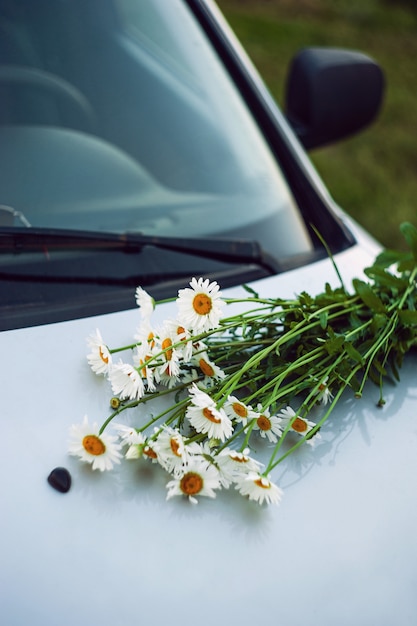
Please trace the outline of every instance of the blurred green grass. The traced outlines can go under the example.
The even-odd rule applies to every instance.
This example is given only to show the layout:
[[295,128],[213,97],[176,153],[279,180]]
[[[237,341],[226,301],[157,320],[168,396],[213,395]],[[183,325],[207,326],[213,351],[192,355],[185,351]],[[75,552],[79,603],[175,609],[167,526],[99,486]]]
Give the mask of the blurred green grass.
[[384,105],[376,122],[356,136],[309,154],[336,201],[384,245],[395,248],[405,248],[398,224],[404,221],[417,223],[417,0],[217,0],[218,5],[258,69],[276,100],[282,107],[284,102],[284,85],[290,60],[299,49],[308,46],[330,46],[357,49],[370,55],[383,67],[387,83]]

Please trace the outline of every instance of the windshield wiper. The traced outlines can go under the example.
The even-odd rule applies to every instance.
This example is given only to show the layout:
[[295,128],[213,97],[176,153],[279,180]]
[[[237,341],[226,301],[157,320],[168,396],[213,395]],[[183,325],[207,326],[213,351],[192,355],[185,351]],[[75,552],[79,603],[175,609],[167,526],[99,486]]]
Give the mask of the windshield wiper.
[[257,241],[234,239],[162,237],[131,232],[119,233],[103,232],[35,227],[26,228],[16,227],[1,227],[0,232],[0,253],[5,252],[17,254],[29,251],[48,251],[57,250],[61,251],[70,250],[111,250],[129,253],[138,253],[146,246],[187,254],[204,258],[236,263],[255,264],[264,268],[270,273],[275,274],[283,270],[278,261],[263,250]]

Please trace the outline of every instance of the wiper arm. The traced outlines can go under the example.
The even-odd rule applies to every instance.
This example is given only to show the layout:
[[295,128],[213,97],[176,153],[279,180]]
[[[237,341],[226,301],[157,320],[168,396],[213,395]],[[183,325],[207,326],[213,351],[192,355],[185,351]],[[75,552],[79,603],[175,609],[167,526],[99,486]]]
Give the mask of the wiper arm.
[[18,227],[2,227],[0,231],[0,250],[15,253],[37,250],[43,251],[80,249],[87,250],[112,250],[130,253],[140,252],[144,247],[149,246],[181,253],[228,262],[239,263],[252,263],[262,266],[270,273],[277,273],[282,270],[279,262],[263,250],[257,241],[233,239],[161,237],[136,233],[117,233],[36,227],[24,228]]

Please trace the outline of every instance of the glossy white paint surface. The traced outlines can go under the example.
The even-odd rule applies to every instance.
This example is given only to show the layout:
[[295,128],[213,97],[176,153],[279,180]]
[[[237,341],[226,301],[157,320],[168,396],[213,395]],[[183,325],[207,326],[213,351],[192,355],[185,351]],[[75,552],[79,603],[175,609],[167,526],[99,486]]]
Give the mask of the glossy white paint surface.
[[[173,624],[205,626],[211,624],[281,624],[285,626],[384,626],[416,624],[417,608],[417,500],[417,410],[416,357],[408,358],[399,385],[386,384],[386,408],[377,410],[378,390],[371,386],[360,402],[347,394],[330,422],[322,429],[322,442],[313,449],[306,445],[274,471],[274,479],[285,491],[280,507],[260,508],[232,492],[223,492],[214,500],[201,499],[197,507],[178,499],[165,502],[166,475],[147,464],[125,463],[112,473],[93,472],[67,455],[68,427],[86,414],[100,422],[108,415],[109,391],[104,381],[94,376],[86,363],[85,337],[98,326],[111,346],[129,341],[140,319],[137,311],[0,334],[1,365],[0,510],[0,613],[3,626],[30,626]],[[328,261],[256,284],[261,293],[286,297],[305,289],[316,293],[327,280],[338,283]],[[344,276],[353,276],[373,258],[356,247],[337,258]],[[74,481],[69,494],[56,493],[46,482],[52,468],[64,465],[70,470]],[[161,320],[168,316],[169,306],[158,309]]]

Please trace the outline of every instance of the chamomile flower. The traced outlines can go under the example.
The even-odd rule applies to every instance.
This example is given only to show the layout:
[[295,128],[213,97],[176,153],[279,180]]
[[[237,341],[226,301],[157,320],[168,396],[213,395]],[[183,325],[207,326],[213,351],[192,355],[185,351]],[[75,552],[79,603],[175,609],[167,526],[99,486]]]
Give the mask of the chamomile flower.
[[276,443],[282,432],[282,419],[275,415],[271,415],[268,409],[262,411],[262,406],[258,404],[258,412],[255,416],[255,420],[253,430],[258,430],[262,438],[267,438],[272,443]]
[[217,454],[215,458],[217,464],[222,478],[222,483],[226,488],[232,483],[240,482],[249,472],[257,472],[260,470],[261,464],[257,461],[249,456],[249,448],[239,452],[228,447]]
[[[297,415],[293,409],[289,405],[278,413],[278,417],[280,417],[282,422],[281,425],[284,431],[287,427],[289,423],[291,423],[289,430],[294,432],[301,436],[307,436],[310,431],[316,426],[316,424],[308,420]],[[313,437],[305,439],[307,444],[314,445],[315,441],[320,438],[320,434],[316,433]]]
[[203,463],[196,459],[192,459],[181,474],[167,483],[167,500],[175,496],[184,496],[188,497],[189,501],[194,504],[198,503],[197,496],[201,496],[213,498],[216,496],[215,490],[221,488],[218,471],[214,466]]
[[121,362],[114,364],[109,374],[109,377],[112,388],[114,394],[119,396],[123,399],[129,398],[131,400],[140,399],[144,393],[144,383],[138,371],[131,364]]
[[246,425],[249,420],[257,416],[255,412],[250,405],[246,405],[234,396],[229,396],[227,400],[224,405],[224,409],[229,418],[233,421],[239,423]]
[[140,454],[138,455],[151,461],[153,463],[158,463],[159,459],[158,452],[155,440],[149,439],[142,445],[138,446]]
[[139,432],[133,427],[117,423],[112,424],[120,436],[122,446],[127,445],[129,446],[125,454],[125,458],[130,460],[140,458],[142,455],[142,451],[146,440],[143,434]]
[[137,346],[133,354],[133,362],[135,367],[142,378],[146,383],[147,389],[150,393],[156,390],[155,378],[157,378],[157,371],[154,364],[152,352],[146,344]]
[[199,333],[207,331],[217,327],[221,316],[221,305],[222,303],[220,289],[216,281],[210,282],[207,278],[206,280],[193,278],[189,284],[191,288],[179,289],[177,303],[179,311],[179,318],[183,326],[189,330]]
[[231,436],[233,429],[232,423],[225,413],[222,409],[219,410],[214,407],[197,407],[190,405],[186,411],[186,416],[193,427],[197,432],[206,434],[209,437],[223,442]]
[[216,404],[208,394],[206,394],[193,385],[190,391],[191,403],[187,408],[186,415],[190,423],[197,432],[207,434],[208,437],[219,440],[223,442],[230,437],[233,431],[233,426],[231,421],[228,417],[223,409],[217,409]]
[[223,379],[225,376],[225,372],[212,361],[211,361],[208,356],[206,352],[199,354],[193,358],[192,363],[197,369],[200,376],[203,375],[203,384],[206,386],[210,386],[219,380]]
[[144,350],[150,353],[153,353],[157,347],[158,337],[157,332],[147,319],[139,327],[133,337],[137,341],[139,346]]
[[97,374],[107,375],[108,374],[112,364],[112,358],[110,353],[102,338],[100,331],[97,328],[94,334],[93,332],[87,339],[87,344],[92,351],[87,356],[87,360],[92,370]]
[[324,377],[314,389],[313,393],[318,396],[318,401],[320,401],[323,405],[327,405],[332,399],[333,395],[327,385],[328,376]]
[[104,433],[99,434],[99,428],[97,423],[90,425],[86,416],[81,424],[72,425],[70,431],[69,454],[74,456],[78,456],[82,461],[91,464],[93,471],[97,469],[101,471],[112,469],[114,463],[120,463],[121,454],[120,451],[121,446],[117,442],[117,437],[110,436]]
[[113,427],[119,435],[122,445],[142,444],[145,440],[143,434],[137,431],[134,427],[126,425],[119,423],[112,423]]
[[180,354],[182,360],[187,362],[191,359],[193,348],[192,337],[190,331],[184,328],[181,323],[176,320],[165,320],[165,327],[173,343],[176,347],[176,351]]
[[159,462],[168,472],[175,475],[179,473],[187,462],[190,456],[190,454],[185,444],[184,439],[180,432],[170,427],[165,426],[156,439],[155,448],[156,449]]
[[178,382],[180,374],[180,355],[174,346],[175,344],[170,334],[168,327],[165,324],[159,333],[161,354],[159,359],[162,363],[158,368],[158,376],[161,383],[171,388]]
[[135,294],[136,303],[140,309],[140,314],[141,312],[142,319],[149,320],[154,310],[155,306],[155,301],[145,290],[140,287],[137,287]]
[[278,504],[282,497],[283,493],[281,489],[271,481],[269,477],[264,476],[257,472],[251,472],[243,477],[242,480],[237,483],[236,487],[242,495],[261,504],[265,503],[270,504]]
[[211,407],[216,408],[216,403],[211,397],[211,396],[202,390],[194,383],[188,388],[188,392],[190,396],[192,404],[196,406],[204,408],[205,407]]

